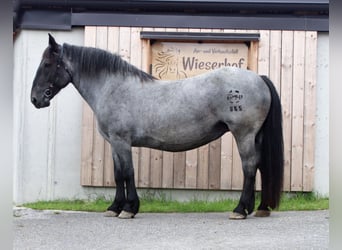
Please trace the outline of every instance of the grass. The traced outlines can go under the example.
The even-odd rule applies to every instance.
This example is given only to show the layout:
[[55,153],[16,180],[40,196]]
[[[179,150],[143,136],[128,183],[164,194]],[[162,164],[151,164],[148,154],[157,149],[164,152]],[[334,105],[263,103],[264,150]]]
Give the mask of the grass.
[[[164,213],[177,212],[223,212],[232,211],[239,201],[229,199],[213,201],[208,201],[194,200],[186,202],[173,201],[164,197],[156,197],[143,195],[141,198],[141,204],[139,212],[145,213],[152,212]],[[101,212],[105,211],[111,202],[103,198],[99,198],[94,201],[78,200],[71,200],[42,201],[24,204],[23,206],[39,210],[61,210],[84,211]],[[304,193],[288,194],[284,193],[282,197],[281,204],[277,211],[291,211],[314,210],[321,210],[329,208],[329,198],[323,198],[311,193]],[[256,202],[256,208],[260,201],[259,195],[257,195]]]

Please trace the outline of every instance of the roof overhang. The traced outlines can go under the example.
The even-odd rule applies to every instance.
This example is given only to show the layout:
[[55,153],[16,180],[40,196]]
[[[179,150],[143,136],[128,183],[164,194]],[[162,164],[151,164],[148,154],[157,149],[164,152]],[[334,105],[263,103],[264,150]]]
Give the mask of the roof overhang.
[[63,1],[22,0],[16,2],[17,26],[22,29],[54,29],[67,30],[75,26],[95,25],[104,26],[158,27],[201,28],[252,29],[310,30],[329,31],[329,0],[286,0],[272,0],[265,1],[253,0],[230,1],[218,0],[214,1],[162,0],[152,0],[112,1],[108,0],[94,1],[67,0]]

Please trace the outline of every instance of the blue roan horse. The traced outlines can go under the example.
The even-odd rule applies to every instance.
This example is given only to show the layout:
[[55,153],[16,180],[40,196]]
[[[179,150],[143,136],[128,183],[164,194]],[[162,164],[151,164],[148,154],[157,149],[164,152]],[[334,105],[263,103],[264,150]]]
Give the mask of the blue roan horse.
[[230,67],[219,69],[191,78],[173,81],[160,81],[122,60],[119,56],[99,49],[74,46],[67,44],[59,45],[49,33],[49,45],[44,52],[32,86],[31,100],[36,108],[47,107],[54,96],[69,83],[72,83],[94,112],[100,133],[111,145],[116,185],[116,193],[114,201],[104,215],[109,216],[117,216],[121,218],[133,218],[139,209],[139,201],[134,181],[134,173],[131,150],[131,146],[146,147],[175,152],[193,149],[217,139],[229,130],[236,140],[242,163],[244,177],[243,190],[238,205],[230,216],[231,219],[243,219],[253,212],[255,201],[254,187],[257,168],[261,171],[262,183],[261,202],[255,216],[270,216],[270,208],[276,208],[279,204],[283,179],[283,143],[280,99],[272,83],[268,78],[247,70]]

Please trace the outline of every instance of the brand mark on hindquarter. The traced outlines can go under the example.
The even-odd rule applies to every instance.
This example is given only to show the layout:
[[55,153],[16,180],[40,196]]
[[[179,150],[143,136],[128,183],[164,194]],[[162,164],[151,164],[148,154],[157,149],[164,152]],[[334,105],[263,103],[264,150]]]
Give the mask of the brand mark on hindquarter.
[[229,105],[231,113],[232,112],[236,112],[243,111],[242,104],[241,106],[240,102],[243,98],[243,94],[238,90],[230,90],[227,95],[227,99],[230,105]]

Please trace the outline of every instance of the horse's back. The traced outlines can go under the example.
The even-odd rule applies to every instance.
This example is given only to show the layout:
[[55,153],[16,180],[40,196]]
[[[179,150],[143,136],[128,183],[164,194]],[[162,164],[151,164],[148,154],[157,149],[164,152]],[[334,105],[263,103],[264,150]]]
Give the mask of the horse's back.
[[210,72],[202,75],[205,79],[205,82],[209,83],[215,88],[219,87],[223,87],[224,90],[229,90],[234,89],[246,92],[246,93],[251,92],[257,93],[264,92],[268,89],[261,77],[256,73],[252,71],[238,68],[234,67],[225,67]]
[[167,120],[169,116],[173,118],[177,117],[185,122],[191,121],[198,118],[215,119],[226,122],[234,122],[238,123],[258,120],[262,120],[266,117],[269,107],[271,99],[269,89],[260,76],[254,72],[234,67],[226,67],[193,77],[175,81],[159,81],[155,83],[151,83],[149,87],[142,87],[136,94],[140,96],[136,100],[145,106],[134,104],[139,107],[141,113],[157,115]]

